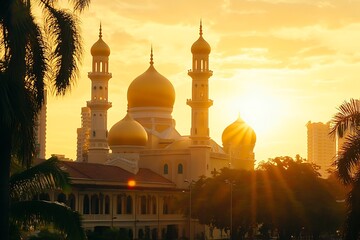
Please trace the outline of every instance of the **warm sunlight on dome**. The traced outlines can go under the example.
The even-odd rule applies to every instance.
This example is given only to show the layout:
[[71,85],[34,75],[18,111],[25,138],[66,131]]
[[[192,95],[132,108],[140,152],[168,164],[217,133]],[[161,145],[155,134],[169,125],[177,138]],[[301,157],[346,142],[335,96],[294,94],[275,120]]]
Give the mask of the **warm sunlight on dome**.
[[233,103],[232,106],[246,123],[253,128],[257,135],[262,135],[272,131],[276,131],[280,125],[282,116],[286,115],[286,102],[281,101],[279,97],[272,93],[271,94],[271,89],[260,88],[256,88],[243,95],[237,99],[233,99]]

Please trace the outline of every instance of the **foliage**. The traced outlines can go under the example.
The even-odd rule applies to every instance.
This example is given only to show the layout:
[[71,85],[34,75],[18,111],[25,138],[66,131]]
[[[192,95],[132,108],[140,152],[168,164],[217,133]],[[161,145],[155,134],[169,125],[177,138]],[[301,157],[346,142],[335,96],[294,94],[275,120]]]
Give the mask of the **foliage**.
[[[230,229],[230,219],[232,215],[232,238],[237,239],[245,239],[245,236],[249,237],[261,234],[263,239],[269,239],[271,233],[277,231],[280,239],[290,239],[290,236],[308,235],[317,240],[322,232],[335,232],[341,224],[342,212],[341,204],[336,202],[335,194],[331,190],[330,182],[319,177],[317,166],[303,162],[301,158],[294,160],[289,157],[279,157],[267,162],[261,163],[258,169],[253,171],[222,169],[220,174],[210,178],[202,178],[192,186],[192,214],[194,218],[198,218],[201,223],[225,230]],[[219,212],[213,209],[222,209]]]
[[46,226],[51,225],[56,229],[60,230],[66,237],[66,239],[78,240],[85,239],[86,237],[81,225],[81,218],[79,214],[63,204],[40,200],[35,198],[38,194],[52,190],[60,190],[69,189],[70,181],[68,174],[62,170],[57,159],[56,158],[52,158],[22,172],[19,172],[11,176],[10,181],[11,196],[10,215],[10,220],[12,224],[14,232],[20,232],[16,229],[21,229],[36,228],[38,226]]
[[[0,234],[3,240],[9,240],[9,198],[10,190],[9,183],[11,158],[16,157],[25,166],[30,167],[32,158],[36,155],[35,136],[35,127],[39,111],[43,104],[45,87],[52,88],[58,94],[64,94],[75,78],[77,73],[77,67],[80,61],[81,53],[81,40],[78,28],[78,20],[74,12],[58,8],[57,0],[0,0],[0,103],[0,187],[1,191],[0,200]],[[69,0],[75,11],[79,12],[89,5],[90,0]],[[35,13],[39,8],[45,21],[38,20]]]
[[352,188],[348,195],[347,200],[348,209],[345,230],[345,240],[357,240],[360,236],[360,224],[359,226],[360,218],[360,170],[359,166],[360,160],[360,100],[352,99],[348,102],[344,102],[338,109],[338,113],[336,113],[332,120],[332,128],[331,133],[333,136],[337,136],[341,138],[345,138],[345,141],[340,151],[334,164],[337,169],[337,173],[342,182],[346,185],[352,186]]
[[29,237],[28,240],[66,240],[63,234],[59,233],[60,232],[52,231],[52,232],[46,229],[42,230],[37,234]]

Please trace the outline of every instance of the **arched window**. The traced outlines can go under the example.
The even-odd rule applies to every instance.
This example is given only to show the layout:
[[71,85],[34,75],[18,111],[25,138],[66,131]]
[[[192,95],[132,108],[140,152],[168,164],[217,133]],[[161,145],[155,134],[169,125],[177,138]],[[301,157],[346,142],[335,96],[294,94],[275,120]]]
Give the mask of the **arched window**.
[[163,199],[163,214],[168,214],[168,209],[169,211],[168,206],[168,199],[169,198],[165,197]]
[[57,202],[62,203],[66,203],[66,195],[63,193],[59,193],[61,194],[58,194],[57,198]]
[[110,198],[107,194],[105,197],[105,206],[104,213],[106,214],[110,214]]
[[89,214],[89,205],[90,207],[89,198],[87,194],[84,196],[83,205],[83,214]]
[[183,165],[182,164],[178,164],[178,174],[182,174],[183,172]]
[[168,164],[165,164],[164,167],[164,174],[168,174]]
[[132,198],[131,196],[127,196],[126,201],[126,214],[132,214],[132,204],[133,206],[132,202]]
[[95,194],[91,196],[91,214],[99,214],[99,199],[97,194]]
[[104,213],[104,196],[101,192],[99,195],[99,213],[102,214]]
[[123,212],[122,205],[123,207],[122,201],[123,203],[123,195],[119,195],[121,194],[117,195],[117,205],[115,206],[117,206],[116,210],[117,208],[116,213],[118,214],[122,214]]
[[67,205],[73,210],[75,210],[75,195],[71,193],[70,195],[69,193],[68,199],[68,203]]

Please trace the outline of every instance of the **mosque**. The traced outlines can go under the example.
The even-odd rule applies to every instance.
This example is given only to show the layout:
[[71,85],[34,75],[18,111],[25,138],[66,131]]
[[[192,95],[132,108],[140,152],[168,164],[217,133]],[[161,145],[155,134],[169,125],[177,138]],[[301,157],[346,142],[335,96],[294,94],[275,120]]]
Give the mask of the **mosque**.
[[127,111],[122,118],[108,130],[107,123],[107,111],[112,105],[108,98],[109,82],[112,76],[109,70],[110,63],[109,59],[110,49],[102,38],[101,26],[98,40],[91,46],[92,68],[88,75],[91,82],[91,98],[81,110],[81,127],[77,129],[77,158],[76,162],[64,161],[63,165],[71,176],[74,186],[70,194],[59,194],[57,198],[68,203],[70,207],[83,214],[83,223],[86,230],[109,226],[125,230],[130,239],[177,239],[183,237],[194,239],[204,236],[212,239],[211,233],[194,219],[187,217],[176,208],[176,199],[189,195],[191,205],[191,184],[202,176],[209,176],[225,167],[237,169],[254,169],[254,148],[256,140],[255,132],[240,117],[224,129],[222,136],[222,147],[211,138],[209,126],[209,109],[214,102],[209,97],[209,79],[212,75],[209,57],[211,50],[209,43],[203,38],[202,24],[200,23],[199,38],[191,45],[192,59],[192,66],[188,73],[191,78],[192,91],[191,98],[185,102],[191,109],[191,127],[189,135],[181,135],[177,130],[172,114],[175,97],[175,90],[170,80],[155,70],[152,48],[149,68],[131,82],[127,92]]

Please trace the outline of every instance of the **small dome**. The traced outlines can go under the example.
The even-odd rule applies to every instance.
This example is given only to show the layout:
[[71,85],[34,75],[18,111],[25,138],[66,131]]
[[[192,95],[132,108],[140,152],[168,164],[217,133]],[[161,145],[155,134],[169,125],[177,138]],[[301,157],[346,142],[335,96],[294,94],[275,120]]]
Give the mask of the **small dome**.
[[102,34],[101,25],[100,27],[99,34],[99,38],[97,42],[95,42],[91,48],[91,55],[94,56],[109,56],[110,54],[110,49],[108,45],[102,40]]
[[91,55],[94,56],[109,56],[110,54],[110,49],[108,45],[101,39],[103,38],[99,38],[99,39],[91,48]]
[[169,80],[158,72],[154,67],[151,55],[150,67],[142,74],[133,80],[128,89],[127,96],[128,104],[128,108],[141,107],[159,107],[172,108],[175,101],[175,91],[173,86]]
[[125,117],[114,125],[112,127],[109,132],[108,137],[108,143],[110,147],[113,146],[127,145],[127,146],[131,145],[132,146],[145,146],[147,143],[148,137],[146,132],[142,125],[136,121],[128,114]]
[[194,42],[191,48],[192,55],[193,54],[210,54],[211,50],[211,48],[209,44],[202,36],[202,25],[200,22],[200,36],[198,40]]
[[200,36],[198,40],[192,44],[191,50],[192,54],[210,54],[211,50],[211,48],[209,44],[208,44],[202,36]]
[[239,117],[237,120],[224,129],[222,136],[222,140],[224,147],[225,145],[240,146],[245,146],[254,147],[256,142],[256,135],[253,129],[248,125]]

